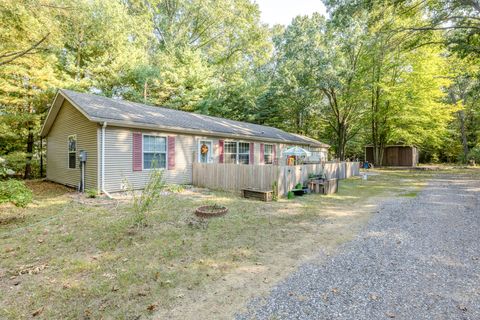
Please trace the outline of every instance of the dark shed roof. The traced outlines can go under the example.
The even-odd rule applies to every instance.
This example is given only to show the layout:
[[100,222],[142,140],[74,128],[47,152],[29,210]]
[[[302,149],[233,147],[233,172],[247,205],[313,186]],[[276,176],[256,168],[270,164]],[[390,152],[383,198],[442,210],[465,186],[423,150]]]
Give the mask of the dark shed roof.
[[[329,146],[311,138],[289,133],[276,128],[250,123],[231,120],[199,114],[186,112],[167,108],[147,105],[118,99],[114,99],[87,93],[81,93],[69,90],[61,89],[58,94],[64,96],[88,118],[92,121],[109,123],[133,127],[141,127],[143,126],[167,130],[171,129],[177,131],[183,129],[200,134],[204,133],[215,134],[221,136],[241,136],[247,138],[268,139],[314,146]],[[42,135],[46,135],[49,129],[47,120],[42,131]]]

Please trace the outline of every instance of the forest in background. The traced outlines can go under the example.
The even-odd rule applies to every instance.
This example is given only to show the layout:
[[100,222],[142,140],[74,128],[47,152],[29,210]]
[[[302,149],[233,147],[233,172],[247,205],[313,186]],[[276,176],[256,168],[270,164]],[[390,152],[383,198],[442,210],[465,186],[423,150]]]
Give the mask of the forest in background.
[[40,155],[45,149],[38,133],[57,90],[65,88],[166,107],[272,126],[311,137],[331,145],[332,157],[339,159],[362,158],[365,144],[375,145],[375,163],[381,163],[383,146],[393,143],[413,144],[420,147],[423,162],[465,162],[469,160],[480,162],[479,117],[480,2],[476,0],[325,0],[327,17],[317,14],[295,17],[288,26],[269,26],[261,23],[258,5],[248,0],[0,0],[0,159],[4,159],[3,166],[27,178],[39,177]]

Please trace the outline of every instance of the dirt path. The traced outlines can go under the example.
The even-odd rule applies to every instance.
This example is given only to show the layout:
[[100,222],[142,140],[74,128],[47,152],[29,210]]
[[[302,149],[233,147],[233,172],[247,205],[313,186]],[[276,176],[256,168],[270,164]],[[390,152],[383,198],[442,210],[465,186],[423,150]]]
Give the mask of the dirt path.
[[356,239],[341,247],[333,257],[321,255],[313,261],[305,264],[274,288],[267,298],[259,298],[252,301],[246,314],[237,315],[238,319],[466,319],[480,319],[480,181],[464,176],[441,175],[430,181],[429,186],[415,198],[390,200],[382,205],[379,211]]

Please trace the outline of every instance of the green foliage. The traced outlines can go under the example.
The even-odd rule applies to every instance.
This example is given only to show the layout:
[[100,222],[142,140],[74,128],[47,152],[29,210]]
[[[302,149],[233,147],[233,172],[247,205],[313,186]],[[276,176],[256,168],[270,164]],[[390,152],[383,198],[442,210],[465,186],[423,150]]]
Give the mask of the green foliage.
[[164,190],[169,192],[176,193],[180,193],[184,191],[185,189],[186,188],[182,185],[176,184],[169,184],[164,186]]
[[287,198],[290,199],[294,199],[295,197],[294,193],[291,191],[290,190],[287,194]]
[[478,164],[480,164],[480,145],[478,145],[471,149],[468,155],[468,160],[473,160]]
[[272,185],[272,201],[277,201],[278,199],[278,182],[276,181],[274,181]]
[[16,173],[12,169],[7,166],[7,161],[3,158],[0,157],[0,179],[6,178],[6,177],[14,175]]
[[165,187],[165,183],[163,175],[163,170],[159,169],[154,169],[156,170],[151,170],[150,176],[148,181],[141,193],[139,194],[134,190],[132,185],[127,182],[128,188],[133,200],[132,208],[134,213],[134,224],[137,226],[144,226],[149,212],[158,202],[161,196],[161,192]]
[[86,196],[89,198],[96,198],[98,195],[98,191],[95,189],[87,189],[86,191],[85,189]]
[[390,143],[416,144],[429,157],[443,160],[466,159],[469,151],[478,144],[480,127],[478,54],[480,10],[473,2],[436,0],[430,1],[359,1],[325,0],[329,17],[318,14],[295,18],[290,25],[269,28],[261,22],[258,5],[251,0],[159,0],[137,1],[102,0],[59,1],[56,5],[46,5],[40,0],[0,1],[0,97],[0,154],[5,155],[14,171],[27,177],[39,176],[39,160],[46,147],[38,138],[41,124],[58,87],[64,87],[179,109],[274,126],[321,140],[332,145],[332,155],[337,158],[362,157],[365,143],[375,144],[377,163],[382,155],[379,149]]
[[32,191],[27,187],[23,181],[12,179],[5,180],[0,180],[0,204],[10,202],[19,207],[25,207],[32,201],[33,195]]

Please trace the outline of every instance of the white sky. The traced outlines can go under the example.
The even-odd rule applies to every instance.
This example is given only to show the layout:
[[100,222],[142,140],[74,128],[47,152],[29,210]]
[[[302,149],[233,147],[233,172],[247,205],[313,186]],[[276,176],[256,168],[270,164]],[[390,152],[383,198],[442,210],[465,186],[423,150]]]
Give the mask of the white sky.
[[302,15],[309,15],[315,12],[319,12],[325,15],[326,11],[324,6],[321,0],[254,0],[260,6],[262,21],[271,25],[278,24],[288,25],[295,16]]

